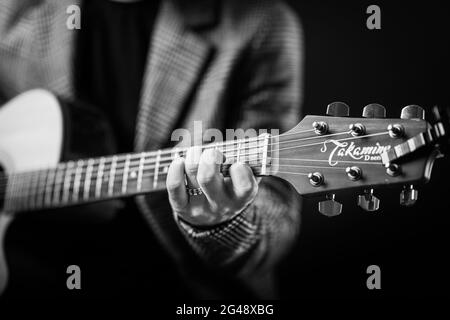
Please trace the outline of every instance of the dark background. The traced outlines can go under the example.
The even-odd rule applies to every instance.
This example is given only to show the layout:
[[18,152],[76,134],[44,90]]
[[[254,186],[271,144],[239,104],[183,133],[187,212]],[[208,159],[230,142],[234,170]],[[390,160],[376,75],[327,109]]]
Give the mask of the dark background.
[[[304,114],[324,114],[328,103],[335,101],[343,101],[350,105],[350,116],[360,116],[364,105],[375,102],[386,106],[388,117],[399,118],[402,107],[411,104],[417,104],[423,107],[429,116],[432,105],[448,105],[448,89],[449,29],[444,2],[434,1],[289,1],[301,18],[304,30],[305,61]],[[449,264],[447,260],[449,238],[447,217],[450,205],[448,184],[449,172],[449,158],[436,161],[430,183],[419,188],[419,201],[413,208],[404,208],[399,205],[399,190],[374,190],[381,199],[381,209],[375,213],[365,212],[357,206],[356,194],[348,193],[336,195],[344,205],[343,214],[334,218],[328,218],[320,215],[317,210],[317,199],[308,199],[305,203],[301,236],[291,256],[283,263],[280,273],[283,279],[282,296],[287,298],[310,297],[324,298],[345,297],[355,298],[397,296],[421,297],[447,294]],[[369,291],[366,286],[366,268],[373,263],[381,268],[381,290]],[[381,7],[381,30],[370,30],[366,28],[366,9],[371,3]]]

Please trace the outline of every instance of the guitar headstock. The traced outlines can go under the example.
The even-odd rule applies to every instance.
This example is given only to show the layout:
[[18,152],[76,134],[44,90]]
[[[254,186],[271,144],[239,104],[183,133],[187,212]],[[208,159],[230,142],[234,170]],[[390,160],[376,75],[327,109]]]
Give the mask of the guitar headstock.
[[429,181],[434,160],[439,154],[432,137],[435,127],[424,120],[424,110],[415,104],[403,108],[400,118],[385,118],[386,112],[384,107],[378,104],[370,104],[365,107],[361,118],[349,118],[349,106],[341,102],[336,102],[328,105],[326,116],[307,116],[294,128],[280,136],[272,137],[271,162],[271,174],[290,182],[299,193],[306,196],[315,195],[326,195],[326,200],[319,203],[319,211],[329,217],[341,213],[342,206],[335,198],[335,192],[348,189],[360,190],[358,205],[368,211],[376,211],[379,206],[379,200],[373,193],[373,189],[380,187],[404,186],[400,199],[402,205],[412,205],[417,199],[417,190],[413,187]]

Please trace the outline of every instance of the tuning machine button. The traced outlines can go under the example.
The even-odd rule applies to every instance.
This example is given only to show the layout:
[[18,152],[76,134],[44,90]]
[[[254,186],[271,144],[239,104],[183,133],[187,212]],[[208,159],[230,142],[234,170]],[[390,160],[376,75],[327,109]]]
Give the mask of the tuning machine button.
[[414,188],[413,184],[408,186],[404,186],[404,189],[401,191],[400,196],[400,204],[403,206],[411,206],[415,204],[418,199],[418,190]]
[[349,107],[346,103],[342,102],[332,102],[334,103],[330,103],[327,107],[326,115],[330,116],[341,117],[348,117],[349,115]]
[[308,176],[311,186],[312,185],[315,187],[317,187],[323,184],[324,180],[324,179],[323,175],[319,172],[315,172],[313,173],[309,173]]
[[385,107],[381,105],[376,103],[372,103],[365,106],[363,110],[363,117],[366,118],[385,118],[386,116],[386,111]]
[[328,131],[328,125],[326,122],[320,121],[315,121],[312,123],[312,127],[314,128],[315,133],[322,135],[326,134]]
[[324,215],[328,217],[331,217],[336,216],[342,213],[342,204],[339,202],[335,200],[335,194],[327,194],[326,196],[326,200],[322,201],[319,202],[319,212]]
[[358,206],[359,206],[366,211],[373,212],[373,211],[377,211],[379,208],[380,201],[377,197],[373,195],[373,189],[368,189],[370,190],[365,190],[363,194],[358,196]]
[[355,166],[351,166],[353,167],[347,167],[345,170],[349,179],[353,181],[357,181],[357,180],[361,179],[362,175],[362,171],[359,167]]
[[366,130],[364,126],[365,125],[359,124],[361,123],[357,123],[355,124],[350,124],[349,127],[350,130],[352,135],[355,136],[361,136],[365,134]]
[[442,156],[449,154],[450,148],[450,107],[434,106],[432,110],[434,118],[432,123],[434,128],[434,130],[437,136],[437,141],[438,149]]
[[425,112],[423,108],[417,105],[408,105],[402,109],[400,118],[403,119],[407,119],[424,120],[425,118]]
[[390,163],[386,170],[386,173],[391,176],[393,177],[397,176],[401,173],[400,166],[394,163]]
[[404,128],[402,125],[398,124],[390,124],[387,129],[389,129],[388,130],[390,137],[395,138],[399,138],[404,136]]

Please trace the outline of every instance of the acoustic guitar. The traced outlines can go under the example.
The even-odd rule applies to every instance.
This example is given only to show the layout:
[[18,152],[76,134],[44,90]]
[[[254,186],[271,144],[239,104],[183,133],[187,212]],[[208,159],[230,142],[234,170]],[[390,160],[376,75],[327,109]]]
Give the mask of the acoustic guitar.
[[[337,102],[328,105],[326,116],[306,116],[299,124],[289,131],[280,135],[265,134],[252,138],[204,145],[203,148],[218,148],[227,158],[221,166],[223,176],[228,176],[230,165],[237,161],[248,163],[256,176],[274,176],[288,181],[302,196],[323,196],[318,209],[323,215],[334,216],[341,213],[342,205],[335,199],[335,193],[346,188],[361,192],[358,198],[358,205],[369,212],[379,209],[379,200],[373,193],[374,187],[404,186],[400,198],[402,205],[412,205],[417,199],[417,186],[429,180],[434,160],[445,152],[448,145],[448,110],[435,109],[436,120],[433,125],[424,120],[424,110],[418,106],[411,105],[404,108],[399,119],[385,118],[386,113],[384,107],[378,104],[370,104],[364,108],[362,118],[349,118],[349,108],[345,103]],[[145,194],[164,189],[168,167],[175,156],[185,156],[186,149],[181,148],[107,156],[60,163],[63,141],[63,116],[57,99],[46,91],[37,89],[18,96],[0,108],[0,248],[2,248],[6,229],[15,215],[37,210],[57,208],[116,198]],[[0,250],[0,292],[4,290],[7,283],[8,274],[4,251]]]

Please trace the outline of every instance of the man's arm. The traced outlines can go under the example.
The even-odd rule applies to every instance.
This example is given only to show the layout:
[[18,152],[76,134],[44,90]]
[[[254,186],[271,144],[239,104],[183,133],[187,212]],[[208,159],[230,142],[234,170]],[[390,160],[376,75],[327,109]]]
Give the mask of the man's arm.
[[[183,214],[179,215],[178,223],[180,228],[194,248],[207,262],[217,265],[237,269],[242,274],[259,272],[263,273],[271,268],[287,250],[296,238],[300,222],[300,201],[298,195],[287,183],[275,178],[267,177],[260,182],[258,193],[249,206],[242,211],[217,225],[206,227],[195,223],[195,218],[183,219]],[[247,88],[240,100],[239,109],[240,113],[238,127],[246,129],[251,128],[278,129],[282,132],[294,126],[299,119],[301,94],[301,31],[297,19],[287,7],[277,4],[263,22],[251,44],[248,68],[244,73],[248,75]]]

